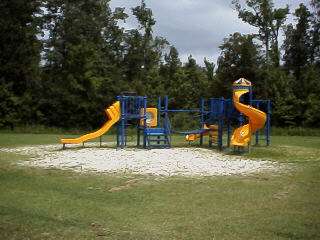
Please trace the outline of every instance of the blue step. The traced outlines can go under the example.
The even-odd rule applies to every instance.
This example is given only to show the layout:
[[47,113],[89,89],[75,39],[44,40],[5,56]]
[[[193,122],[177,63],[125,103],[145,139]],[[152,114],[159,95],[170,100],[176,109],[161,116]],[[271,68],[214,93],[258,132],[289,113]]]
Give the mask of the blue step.
[[170,148],[170,145],[168,144],[164,145],[148,145],[148,149],[159,149]]
[[164,128],[146,128],[145,130],[145,134],[148,135],[152,135],[157,136],[166,135],[165,130]]
[[144,131],[145,136],[146,134],[147,140],[147,148],[151,149],[154,148],[170,148],[170,141],[166,132],[165,128],[146,128]]
[[167,139],[149,139],[149,142],[167,142]]

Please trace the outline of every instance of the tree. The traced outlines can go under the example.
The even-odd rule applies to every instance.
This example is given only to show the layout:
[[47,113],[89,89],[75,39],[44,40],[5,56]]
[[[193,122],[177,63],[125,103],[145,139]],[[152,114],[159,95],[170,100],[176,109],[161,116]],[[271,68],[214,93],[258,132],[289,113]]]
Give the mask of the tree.
[[[46,50],[44,72],[43,80],[44,94],[42,104],[42,110],[45,115],[55,112],[55,117],[50,117],[48,124],[57,126],[70,127],[77,123],[81,127],[98,126],[102,118],[102,113],[97,115],[97,109],[102,109],[114,99],[114,86],[121,85],[113,76],[119,73],[116,69],[120,57],[121,47],[121,30],[117,25],[117,20],[127,18],[122,9],[116,9],[114,13],[110,10],[108,0],[76,1],[72,0],[58,1],[51,0],[47,2],[46,8],[48,9],[47,17],[49,20],[47,26],[50,32],[50,37],[46,43]],[[93,116],[88,120],[87,115]]]
[[200,98],[205,97],[207,96],[206,89],[208,85],[207,79],[205,73],[202,68],[200,68],[197,64],[195,59],[190,55],[184,67],[185,72],[186,76],[185,82],[189,82],[190,89],[184,93],[188,93],[190,95],[190,99],[189,106],[191,107],[198,106]]
[[220,97],[222,93],[220,88],[221,84],[221,83],[219,80],[218,76],[215,71],[216,66],[214,62],[211,62],[204,58],[205,69],[204,70],[206,74],[207,78],[208,85],[208,89],[210,93],[210,97],[214,96],[215,97]]
[[125,44],[126,48],[124,63],[126,67],[126,74],[128,82],[132,85],[133,90],[144,96],[150,88],[154,93],[155,88],[159,86],[159,77],[155,76],[156,68],[158,69],[161,61],[164,55],[164,49],[166,49],[168,45],[167,40],[159,36],[154,37],[152,29],[156,22],[153,17],[152,9],[147,8],[144,0],[142,0],[140,5],[132,9],[132,13],[136,18],[139,24],[138,29],[129,30],[126,34]]
[[171,46],[168,54],[165,54],[164,60],[164,64],[161,64],[159,72],[163,79],[164,83],[164,88],[168,91],[167,95],[171,95],[172,90],[171,86],[173,85],[176,80],[175,78],[176,74],[180,68],[181,68],[182,64],[179,58],[179,54],[177,50],[174,46]]
[[311,31],[310,33],[312,42],[311,62],[315,64],[319,67],[320,65],[320,1],[318,0],[312,0],[311,2],[312,8],[313,6],[312,21],[312,26]]
[[0,126],[9,125],[12,127],[16,124],[22,124],[34,123],[37,119],[37,99],[32,98],[36,91],[38,85],[39,75],[39,68],[41,44],[37,37],[40,32],[41,24],[40,20],[37,14],[41,12],[40,7],[41,2],[36,0],[29,1],[9,0],[4,0],[0,2],[0,57],[0,101],[1,105],[0,116]]
[[217,87],[220,91],[220,94],[225,97],[229,97],[231,94],[230,90],[234,81],[239,78],[243,77],[252,81],[255,83],[256,81],[256,71],[259,66],[260,59],[259,58],[259,48],[253,41],[254,35],[242,35],[239,33],[235,33],[224,39],[224,43],[219,47],[221,49],[221,53],[218,59],[218,63],[217,74],[218,80]]
[[301,75],[301,81],[303,85],[301,86],[300,90],[303,91],[303,98],[301,98],[304,103],[303,108],[303,112],[304,120],[303,124],[308,127],[318,127],[320,126],[319,122],[320,118],[320,81],[319,82],[320,76],[320,72],[319,67],[315,65],[311,65],[305,69]]
[[168,71],[169,77],[172,77],[175,73],[180,66],[181,68],[181,62],[179,58],[179,54],[177,50],[174,46],[171,46],[170,49],[169,54],[166,54],[165,57],[165,64],[168,68]]
[[238,12],[239,18],[253,26],[259,28],[259,33],[258,37],[262,42],[265,46],[265,57],[267,63],[272,62],[275,66],[279,66],[280,60],[280,53],[278,43],[279,30],[283,25],[289,12],[288,5],[284,8],[274,8],[273,0],[246,0],[245,2],[249,9],[242,8],[240,4],[239,0],[233,0],[232,2]]
[[287,28],[285,33],[286,37],[284,44],[285,53],[284,56],[285,66],[289,71],[293,71],[298,84],[300,84],[299,82],[302,69],[307,66],[310,61],[311,50],[311,46],[309,30],[310,26],[310,16],[312,16],[304,4],[300,4],[299,8],[294,12],[298,22],[295,28],[290,24]]
[[259,80],[259,82],[265,83],[267,87],[262,92],[260,86],[254,85],[254,97],[257,99],[267,99],[271,100],[272,104],[272,123],[276,126],[284,127],[291,126],[297,126],[298,124],[302,124],[303,118],[303,114],[302,110],[303,102],[295,97],[292,86],[294,81],[294,78],[281,69],[276,67],[271,66],[268,68],[259,68],[257,71],[256,76]]
[[214,63],[209,61],[205,58],[204,59],[205,67],[207,75],[207,78],[209,82],[210,82],[214,81],[215,69],[215,65]]

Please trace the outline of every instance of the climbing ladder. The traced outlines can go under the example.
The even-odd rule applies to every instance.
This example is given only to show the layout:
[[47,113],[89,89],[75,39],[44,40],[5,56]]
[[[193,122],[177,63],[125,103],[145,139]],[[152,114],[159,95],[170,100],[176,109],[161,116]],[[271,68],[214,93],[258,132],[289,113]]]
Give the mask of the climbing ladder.
[[165,128],[146,128],[144,132],[144,133],[146,137],[146,146],[148,149],[155,148],[170,148],[171,146],[170,138],[169,134],[166,130]]

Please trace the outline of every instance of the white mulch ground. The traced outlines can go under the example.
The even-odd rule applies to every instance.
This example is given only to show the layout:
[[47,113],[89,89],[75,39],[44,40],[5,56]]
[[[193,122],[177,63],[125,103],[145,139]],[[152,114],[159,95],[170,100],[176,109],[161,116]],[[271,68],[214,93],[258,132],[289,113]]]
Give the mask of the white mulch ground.
[[213,150],[197,148],[183,148],[161,149],[146,150],[138,149],[130,149],[118,150],[114,148],[101,148],[97,147],[83,148],[70,148],[66,150],[61,150],[61,145],[42,145],[36,146],[13,148],[2,148],[0,151],[14,152],[33,156],[31,161],[22,162],[22,164],[47,168],[72,169],[76,171],[102,172],[109,173],[121,173],[146,174],[168,176],[173,176],[177,175],[184,176],[211,176],[218,175],[249,174],[264,171],[276,171],[280,168],[279,164],[274,163],[270,161],[256,160],[250,160],[243,157],[226,155],[217,152]]

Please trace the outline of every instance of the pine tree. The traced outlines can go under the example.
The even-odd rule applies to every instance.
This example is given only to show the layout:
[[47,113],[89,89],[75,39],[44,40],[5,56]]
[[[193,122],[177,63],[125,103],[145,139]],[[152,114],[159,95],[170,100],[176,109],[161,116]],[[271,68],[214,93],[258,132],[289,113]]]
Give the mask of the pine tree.
[[218,59],[218,63],[217,74],[218,79],[217,88],[220,89],[220,94],[225,97],[230,97],[231,93],[230,89],[233,82],[237,79],[243,77],[251,81],[255,84],[261,84],[257,82],[256,75],[256,71],[259,66],[259,48],[253,41],[254,35],[242,35],[239,33],[235,33],[224,39],[224,43],[220,47],[222,52]]
[[[50,118],[49,124],[68,127],[72,126],[76,123],[82,127],[96,127],[100,122],[102,118],[103,108],[113,100],[115,95],[116,86],[121,83],[115,81],[114,75],[119,73],[114,71],[116,71],[121,53],[121,30],[117,26],[117,20],[127,18],[122,9],[116,9],[115,14],[111,11],[107,0],[78,1],[68,0],[61,2],[52,0],[47,3],[50,35],[46,45],[46,64],[44,68],[45,75],[43,84],[48,86],[45,90],[44,100],[42,104],[42,110],[46,115],[55,112],[56,119]],[[97,109],[101,109],[101,114],[97,114]],[[87,116],[92,116],[88,120]]]
[[41,44],[37,37],[40,32],[41,24],[37,15],[40,13],[40,1],[35,1],[4,0],[0,2],[0,68],[0,101],[1,105],[0,110],[0,126],[9,125],[12,127],[16,124],[23,124],[34,123],[37,119],[37,100],[35,96],[38,84],[39,76],[39,68]]
[[245,2],[249,9],[242,8],[239,0],[232,0],[233,4],[238,12],[239,18],[253,26],[259,28],[259,33],[258,38],[261,40],[265,47],[265,54],[266,62],[269,63],[271,62],[275,67],[279,66],[280,62],[280,54],[278,41],[279,31],[283,26],[289,11],[288,5],[284,8],[274,8],[273,0],[246,0]]
[[310,33],[312,42],[311,55],[311,62],[319,67],[320,67],[320,0],[312,0],[311,3],[311,4],[313,8],[312,19],[312,24],[311,31]]
[[171,46],[170,49],[169,53],[164,55],[166,56],[164,58],[165,62],[160,67],[160,75],[162,76],[164,83],[164,88],[168,90],[167,95],[172,95],[172,87],[174,83],[176,80],[176,74],[180,68],[181,68],[182,64],[179,58],[179,54],[177,50],[174,46]]
[[145,1],[141,1],[140,5],[132,9],[132,13],[136,18],[139,24],[138,29],[129,30],[126,34],[125,44],[126,48],[124,62],[126,69],[126,74],[128,81],[131,85],[131,89],[142,95],[144,95],[150,91],[154,94],[161,92],[161,88],[157,89],[161,83],[161,77],[157,74],[159,69],[160,64],[164,56],[164,50],[168,47],[168,42],[164,38],[156,36],[155,38],[153,35],[153,27],[156,23],[151,9],[147,7]]
[[297,18],[297,24],[295,28],[290,24],[286,30],[286,38],[284,44],[285,53],[284,56],[285,66],[287,70],[292,71],[297,81],[296,87],[301,84],[300,80],[302,69],[307,66],[310,62],[311,48],[310,36],[309,32],[310,24],[310,16],[312,16],[304,4],[300,4],[299,8],[295,10],[295,15]]

